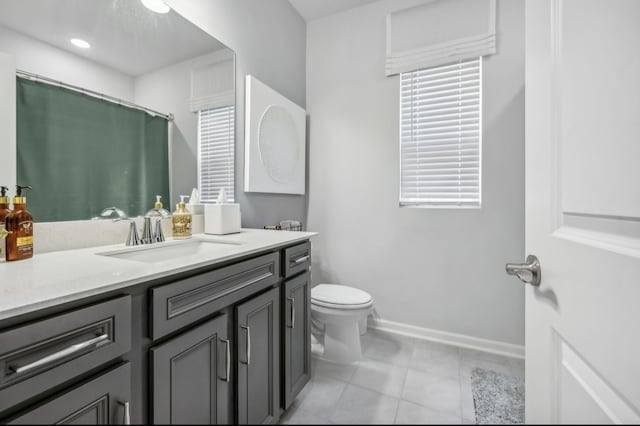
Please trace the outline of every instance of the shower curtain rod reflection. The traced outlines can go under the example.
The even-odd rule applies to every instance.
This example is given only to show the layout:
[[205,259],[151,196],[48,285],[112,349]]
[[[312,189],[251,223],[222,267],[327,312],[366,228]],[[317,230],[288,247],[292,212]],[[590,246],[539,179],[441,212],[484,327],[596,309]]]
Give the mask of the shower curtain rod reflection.
[[174,118],[173,114],[165,114],[136,104],[128,101],[117,98],[101,93],[88,89],[73,85],[47,77],[33,73],[21,70],[16,70],[16,75],[19,77],[42,82],[71,90],[114,103],[143,111],[153,116],[159,116],[173,122]]

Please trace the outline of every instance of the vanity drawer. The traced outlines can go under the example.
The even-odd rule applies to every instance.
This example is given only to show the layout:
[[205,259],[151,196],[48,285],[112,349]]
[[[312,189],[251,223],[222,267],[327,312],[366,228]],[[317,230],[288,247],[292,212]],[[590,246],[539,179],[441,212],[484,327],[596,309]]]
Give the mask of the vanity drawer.
[[151,289],[151,336],[154,340],[159,338],[208,316],[262,289],[267,288],[277,283],[279,279],[279,253],[271,253],[209,272]]
[[8,425],[37,424],[130,424],[130,411],[131,379],[130,364],[126,363],[57,396],[9,420]]
[[129,351],[131,346],[131,296],[125,296],[110,301],[97,304],[0,332],[0,412],[107,362],[112,360]]
[[284,266],[284,274],[285,278],[291,277],[301,272],[305,271],[309,268],[311,257],[310,244],[307,240],[307,242],[285,249]]

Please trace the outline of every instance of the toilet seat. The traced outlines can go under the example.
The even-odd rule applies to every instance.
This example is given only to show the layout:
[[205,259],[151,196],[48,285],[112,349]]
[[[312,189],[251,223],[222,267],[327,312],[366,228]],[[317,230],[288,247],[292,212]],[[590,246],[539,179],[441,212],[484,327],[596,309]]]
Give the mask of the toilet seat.
[[324,284],[320,284],[311,289],[311,304],[328,308],[344,310],[354,310],[367,308],[373,306],[373,298],[366,292],[356,288],[340,285]]

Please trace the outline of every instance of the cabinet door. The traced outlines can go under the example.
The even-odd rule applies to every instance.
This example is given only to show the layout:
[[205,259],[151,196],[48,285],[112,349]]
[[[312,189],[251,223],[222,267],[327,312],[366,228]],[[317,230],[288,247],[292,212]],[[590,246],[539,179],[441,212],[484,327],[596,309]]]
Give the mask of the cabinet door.
[[229,387],[231,371],[231,349],[227,334],[227,315],[221,315],[170,340],[151,349],[152,391],[152,411],[154,424],[225,424],[229,422],[229,404],[230,392]]
[[131,388],[130,375],[130,365],[127,363],[79,386],[35,408],[24,414],[10,420],[7,424],[93,424],[97,425],[116,424],[129,424],[129,405]]
[[284,379],[284,409],[288,408],[298,394],[309,380],[311,373],[311,348],[310,335],[311,331],[310,292],[310,275],[308,271],[296,277],[285,282],[283,292],[282,308],[283,313],[284,355],[283,359]]
[[238,354],[237,364],[238,376],[238,415],[237,420],[239,424],[267,424],[274,423],[279,419],[280,391],[280,322],[279,289],[275,288],[236,307],[236,330]]

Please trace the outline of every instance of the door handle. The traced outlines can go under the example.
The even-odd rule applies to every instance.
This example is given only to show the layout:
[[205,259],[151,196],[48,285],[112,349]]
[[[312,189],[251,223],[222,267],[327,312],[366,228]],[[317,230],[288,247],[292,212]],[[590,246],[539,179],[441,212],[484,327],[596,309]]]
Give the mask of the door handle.
[[292,324],[288,327],[292,329],[295,328],[295,299],[290,297],[290,298],[287,299],[291,302],[291,313],[290,324]]
[[251,355],[251,344],[250,327],[246,326],[241,326],[242,329],[246,330],[247,337],[246,342],[246,365],[250,365]]
[[537,287],[541,284],[541,266],[538,258],[534,255],[529,255],[526,260],[526,263],[507,263],[505,267],[508,275],[513,275],[519,278],[522,282],[530,284]]
[[130,410],[130,403],[127,401],[121,402],[123,401],[118,401],[118,403],[124,407],[123,425],[130,425],[131,423]]
[[225,343],[226,349],[226,354],[225,367],[226,375],[223,381],[228,382],[230,381],[230,365],[231,359],[230,361],[231,356],[230,351],[230,341],[227,339],[221,339],[222,342]]

